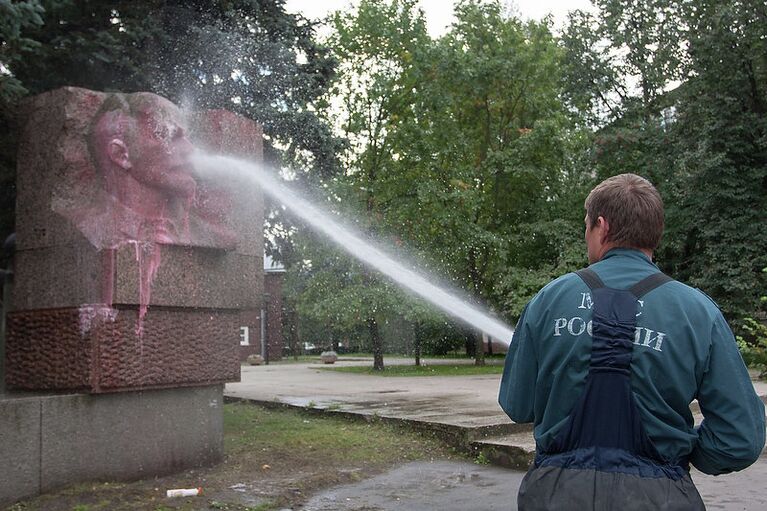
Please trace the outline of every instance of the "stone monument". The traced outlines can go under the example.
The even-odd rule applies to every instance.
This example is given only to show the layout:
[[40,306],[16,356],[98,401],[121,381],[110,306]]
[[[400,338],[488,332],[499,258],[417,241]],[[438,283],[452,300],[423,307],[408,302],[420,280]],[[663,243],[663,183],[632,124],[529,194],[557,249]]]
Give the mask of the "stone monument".
[[[259,332],[263,290],[263,202],[260,194],[226,187],[226,183],[207,182],[194,175],[189,159],[195,147],[260,161],[263,137],[259,125],[223,109],[185,115],[172,103],[151,93],[109,94],[74,88],[62,88],[27,100],[22,112],[23,124],[18,159],[15,275],[11,311],[7,314],[6,387],[14,393],[0,403],[0,415],[16,417],[24,441],[14,442],[8,421],[0,424],[0,459],[32,461],[38,475],[20,465],[0,478],[0,502],[84,480],[130,479],[166,473],[220,460],[223,454],[222,419],[223,382],[239,381],[239,339],[242,326]],[[28,391],[55,393],[41,397]]]

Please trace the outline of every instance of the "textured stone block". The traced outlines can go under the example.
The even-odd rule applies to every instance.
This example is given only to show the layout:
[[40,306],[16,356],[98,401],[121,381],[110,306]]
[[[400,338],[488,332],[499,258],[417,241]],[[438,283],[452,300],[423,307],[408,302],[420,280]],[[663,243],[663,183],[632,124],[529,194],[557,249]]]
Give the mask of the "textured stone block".
[[103,103],[106,95],[98,92],[70,87],[65,87],[30,98],[23,103],[18,116],[24,120],[18,147],[17,192],[17,249],[21,250],[88,242],[85,238],[69,220],[54,212],[53,205],[58,195],[65,193],[87,177],[95,174],[84,134],[88,133],[93,118]]
[[13,306],[15,310],[22,310],[50,308],[77,307],[81,304],[97,303],[102,300],[102,285],[105,279],[102,253],[95,250],[87,243],[83,243],[16,251],[15,281]]
[[6,382],[9,388],[29,390],[77,390],[95,393],[220,383],[239,380],[239,312],[229,310],[185,310],[154,308],[144,318],[142,336],[136,333],[138,313],[136,309],[112,309],[96,306],[84,306],[77,309],[55,309],[11,312],[8,316]]
[[[19,145],[17,181],[17,235],[18,265],[16,309],[78,307],[82,303],[101,303],[111,295],[104,292],[110,282],[120,283],[117,303],[139,304],[137,266],[133,255],[136,240],[130,238],[131,229],[106,236],[110,240],[117,235],[118,263],[111,272],[104,271],[101,263],[105,247],[91,244],[105,236],[94,234],[98,221],[109,222],[108,232],[115,228],[115,218],[137,221],[135,212],[105,196],[105,179],[89,143],[97,119],[103,118],[102,109],[118,96],[76,88],[66,87],[31,98],[23,104],[21,119],[25,120]],[[263,251],[263,197],[258,189],[249,190],[219,182],[207,182],[198,178],[196,195],[176,221],[188,224],[189,236],[162,241],[157,260],[161,273],[173,278],[159,277],[149,290],[158,300],[155,305],[246,308],[259,307],[263,288],[261,270]],[[254,122],[230,112],[218,110],[194,114],[195,144],[219,153],[232,154],[258,161],[262,159],[262,130]],[[154,98],[157,108],[176,108],[160,97],[144,94],[145,101]],[[211,301],[186,300],[189,296]],[[153,239],[138,239],[144,243]]]
[[[75,390],[96,393],[217,383],[239,380],[238,348],[241,325],[258,332],[263,293],[263,199],[259,190],[246,190],[192,177],[189,158],[193,148],[183,117],[175,105],[154,94],[108,94],[68,87],[30,98],[21,109],[24,123],[19,149],[17,208],[18,237],[13,312],[8,318],[7,381],[10,388],[42,390]],[[211,111],[194,114],[194,145],[259,161],[262,157],[262,130],[256,123],[227,111]]]
[[[263,161],[263,132],[261,126],[246,118],[225,110],[211,110],[193,114],[191,123],[193,135],[197,146],[213,154],[227,155],[259,163]],[[232,200],[231,226],[239,234],[239,241],[235,251],[244,254],[263,256],[263,195],[260,189],[256,187],[249,189],[238,186],[234,188],[227,188]]]
[[35,495],[40,491],[40,478],[39,461],[41,445],[40,440],[40,426],[41,406],[39,400],[31,398],[25,399],[16,399],[5,397],[0,393],[0,507],[22,498]]

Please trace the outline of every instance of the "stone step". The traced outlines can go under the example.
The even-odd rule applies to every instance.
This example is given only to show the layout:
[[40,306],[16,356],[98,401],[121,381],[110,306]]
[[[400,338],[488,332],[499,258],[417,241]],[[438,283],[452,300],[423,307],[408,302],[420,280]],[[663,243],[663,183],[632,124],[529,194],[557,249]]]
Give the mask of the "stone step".
[[497,465],[518,470],[527,470],[533,460],[536,448],[532,430],[529,427],[526,431],[522,430],[510,434],[483,438],[474,441],[470,444],[475,453],[491,463]]

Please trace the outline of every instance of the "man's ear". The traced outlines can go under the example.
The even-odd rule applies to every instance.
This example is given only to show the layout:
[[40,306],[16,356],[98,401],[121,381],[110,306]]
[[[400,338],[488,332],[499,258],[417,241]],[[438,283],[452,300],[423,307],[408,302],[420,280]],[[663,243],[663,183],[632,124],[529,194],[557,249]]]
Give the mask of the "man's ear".
[[129,170],[132,166],[128,149],[124,142],[119,139],[111,139],[107,146],[107,155],[112,162],[124,170]]
[[598,219],[598,225],[601,229],[601,239],[602,243],[606,243],[609,239],[609,235],[610,229],[609,223],[604,217],[600,216]]

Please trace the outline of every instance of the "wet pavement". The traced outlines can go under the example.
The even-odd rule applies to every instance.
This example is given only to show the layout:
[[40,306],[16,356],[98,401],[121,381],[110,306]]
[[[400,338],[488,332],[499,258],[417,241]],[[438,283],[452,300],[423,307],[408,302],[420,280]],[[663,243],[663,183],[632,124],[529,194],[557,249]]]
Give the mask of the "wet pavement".
[[[500,375],[487,375],[456,377],[452,376],[436,377],[432,376],[398,377],[373,376],[324,370],[322,363],[297,363],[293,364],[273,364],[266,366],[242,366],[241,383],[227,384],[225,391],[226,396],[338,411],[371,416],[396,418],[468,427],[482,427],[512,423],[496,402]],[[372,365],[372,359],[340,359],[334,366]],[[471,360],[428,360],[423,361],[425,365],[466,363],[471,364]],[[386,359],[386,364],[413,363],[412,359]]]
[[[516,510],[516,494],[524,473],[487,465],[477,465],[466,462],[437,461],[429,463],[417,462],[404,465],[366,481],[331,489],[316,495],[300,509],[307,511],[375,511],[414,510],[455,511],[478,510],[488,511],[503,510]],[[767,491],[764,484],[767,473],[767,461],[763,457],[757,464],[739,473],[719,477],[707,476],[693,471],[693,478],[709,510],[731,510],[762,511],[767,509]]]
[[[280,404],[323,409],[330,413],[344,413],[405,421],[416,425],[449,428],[479,437],[495,435],[529,453],[535,447],[529,425],[517,425],[508,419],[496,402],[500,375],[427,377],[389,377],[327,371],[318,363],[298,363],[263,366],[242,366],[242,382],[226,385],[225,396],[270,404]],[[479,510],[516,509],[516,493],[524,472],[488,465],[440,460],[405,464],[371,479],[317,493],[301,510],[369,511],[408,510],[413,509],[442,511],[475,509]],[[763,455],[753,466],[739,473],[715,477],[693,471],[692,475],[708,509],[739,510],[767,510],[767,456]],[[340,360],[337,365],[372,365],[368,359]],[[754,382],[759,396],[767,396],[767,382]],[[407,359],[387,359],[385,363],[413,363]],[[425,364],[456,363],[455,361],[425,360]]]

